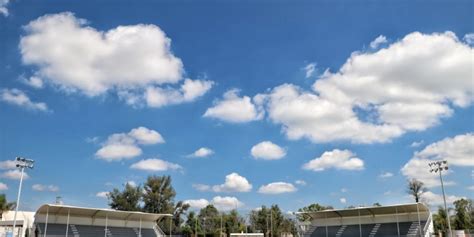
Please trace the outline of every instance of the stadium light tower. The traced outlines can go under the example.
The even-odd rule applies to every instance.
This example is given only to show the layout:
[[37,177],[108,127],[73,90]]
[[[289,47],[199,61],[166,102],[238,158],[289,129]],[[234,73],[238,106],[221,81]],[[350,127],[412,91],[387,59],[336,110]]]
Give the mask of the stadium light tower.
[[432,173],[439,173],[440,180],[441,184],[443,197],[445,210],[446,211],[448,227],[449,231],[449,235],[447,236],[451,237],[452,235],[451,225],[450,222],[449,211],[447,208],[445,193],[443,180],[442,177],[442,171],[444,170],[448,170],[448,164],[446,160],[443,160],[441,161],[430,162],[429,165],[431,174]]
[[21,170],[21,174],[19,187],[17,199],[14,216],[13,227],[13,233],[12,231],[13,237],[15,234],[16,222],[17,218],[17,214],[20,201],[21,192],[24,173],[25,168],[33,169],[34,165],[34,160],[24,158],[20,157],[16,157],[16,167],[20,169]]

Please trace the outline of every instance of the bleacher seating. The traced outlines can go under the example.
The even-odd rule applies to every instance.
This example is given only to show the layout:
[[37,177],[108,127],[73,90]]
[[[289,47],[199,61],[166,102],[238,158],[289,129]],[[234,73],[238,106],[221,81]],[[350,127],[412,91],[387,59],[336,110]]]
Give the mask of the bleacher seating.
[[[98,226],[76,225],[69,225],[68,232],[68,237],[93,237],[104,236],[105,226]],[[107,237],[139,237],[139,229],[135,228],[119,227],[107,227]],[[46,237],[66,237],[66,224],[48,224]],[[149,229],[143,228],[141,231],[141,237],[156,237],[155,231],[153,229]],[[38,237],[44,237],[45,223],[37,223],[36,227],[38,231]]]
[[[327,236],[326,233],[326,227],[322,226],[315,228],[311,228],[312,233],[304,236],[317,237],[353,237],[360,236],[367,237],[398,237],[397,223],[379,223],[377,224],[349,225],[339,226],[327,226]],[[419,222],[400,222],[399,224],[400,236],[403,237],[415,236],[419,236]],[[421,226],[424,226],[426,222],[421,222]]]

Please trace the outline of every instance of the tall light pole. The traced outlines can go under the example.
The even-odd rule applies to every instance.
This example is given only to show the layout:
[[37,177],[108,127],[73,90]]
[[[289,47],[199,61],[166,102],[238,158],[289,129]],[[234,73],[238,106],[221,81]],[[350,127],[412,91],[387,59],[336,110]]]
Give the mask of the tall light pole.
[[444,170],[448,170],[448,164],[446,160],[441,160],[443,161],[439,161],[431,162],[429,163],[430,171],[430,172],[435,173],[439,173],[440,180],[441,184],[443,197],[445,210],[446,211],[448,227],[449,231],[449,235],[447,236],[451,237],[452,235],[452,231],[450,222],[449,211],[447,208],[445,193],[443,180],[442,177],[442,171]]
[[26,168],[33,169],[34,165],[34,160],[22,158],[23,157],[16,157],[16,167],[21,169],[21,174],[19,188],[17,198],[16,206],[15,209],[13,225],[13,233],[12,231],[13,237],[15,234],[16,224],[18,208],[19,206],[21,193],[22,185],[24,174],[24,169]]

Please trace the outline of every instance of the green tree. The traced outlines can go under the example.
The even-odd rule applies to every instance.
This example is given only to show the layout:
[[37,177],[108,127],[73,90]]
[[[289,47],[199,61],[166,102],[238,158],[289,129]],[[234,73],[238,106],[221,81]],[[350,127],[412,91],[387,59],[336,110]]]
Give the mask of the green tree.
[[218,234],[218,231],[220,227],[220,214],[218,210],[212,205],[208,205],[200,210],[198,217],[204,234],[207,236],[208,234],[213,235]]
[[5,194],[0,194],[0,219],[2,218],[3,212],[12,210],[14,209],[16,205],[15,202],[8,202]]
[[184,225],[182,233],[187,236],[197,236],[197,233],[202,232],[201,231],[201,227],[199,222],[198,221],[196,213],[193,211],[192,211],[188,213],[185,224]]
[[[143,198],[143,211],[150,213],[163,213],[174,214],[174,200],[176,193],[172,185],[172,181],[170,176],[153,176],[148,177],[144,185]],[[169,226],[170,218],[162,218],[158,224],[162,230],[169,234],[172,230]]]
[[142,192],[142,190],[139,186],[135,187],[127,183],[125,186],[123,191],[121,191],[115,188],[115,189],[107,194],[109,201],[109,206],[113,209],[125,211],[137,211],[141,210],[140,204]]
[[230,236],[230,233],[241,233],[239,232],[245,231],[246,226],[244,218],[242,218],[236,210],[232,210],[227,214],[223,214],[224,227],[224,231],[226,234],[226,236]]
[[173,228],[175,233],[180,233],[182,232],[181,227],[183,223],[184,220],[182,219],[184,218],[180,217],[186,213],[190,206],[189,204],[182,202],[184,201],[180,201],[178,202],[177,202],[174,208],[173,219]]
[[314,203],[312,204],[311,204],[302,208],[298,209],[298,212],[303,213],[298,215],[298,220],[301,221],[309,221],[311,220],[311,216],[308,214],[304,214],[307,213],[316,212],[324,210],[333,209],[333,207],[331,206],[325,206],[321,205],[318,203]]
[[294,221],[289,219],[285,217],[278,206],[279,205],[273,205],[269,208],[263,206],[258,210],[253,210],[250,214],[250,226],[252,232],[258,232],[271,234],[271,236],[280,236],[284,233],[291,233],[296,236],[296,227]]
[[437,213],[433,215],[433,221],[435,232],[436,233],[443,232],[441,233],[446,233],[448,228],[447,219],[447,215],[445,209],[441,206],[439,206]]
[[472,206],[472,200],[468,199],[459,199],[454,202],[454,203],[456,214],[454,219],[453,228],[458,230],[462,230],[474,228],[471,224],[472,222],[471,218]]
[[420,201],[421,197],[427,190],[425,187],[424,183],[416,179],[410,179],[412,180],[408,180],[407,193],[413,196],[415,200],[416,204],[417,203]]

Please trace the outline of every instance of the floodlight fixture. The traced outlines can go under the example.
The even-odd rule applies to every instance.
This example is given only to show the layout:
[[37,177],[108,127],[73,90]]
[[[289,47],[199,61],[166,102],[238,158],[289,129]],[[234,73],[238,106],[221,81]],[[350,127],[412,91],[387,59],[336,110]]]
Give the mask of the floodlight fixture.
[[14,216],[13,227],[13,233],[11,234],[15,235],[16,224],[17,216],[18,209],[20,204],[20,200],[22,185],[24,174],[24,172],[25,168],[32,169],[33,169],[35,161],[31,159],[27,159],[22,157],[16,157],[16,167],[20,169],[21,171],[20,181],[19,188],[18,192],[17,199]]
[[[430,170],[431,173],[439,173],[440,180],[442,189],[444,204],[445,209],[447,216],[447,221],[449,230],[449,234],[448,237],[451,237],[452,235],[452,231],[450,221],[449,212],[447,208],[444,186],[442,175],[443,170],[448,170],[448,164],[447,160],[440,160],[442,161],[437,161],[429,163],[428,165],[429,165],[431,169]],[[436,168],[431,168],[434,166]]]

